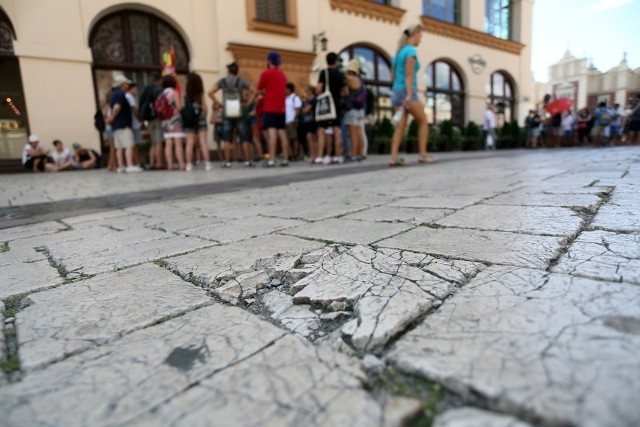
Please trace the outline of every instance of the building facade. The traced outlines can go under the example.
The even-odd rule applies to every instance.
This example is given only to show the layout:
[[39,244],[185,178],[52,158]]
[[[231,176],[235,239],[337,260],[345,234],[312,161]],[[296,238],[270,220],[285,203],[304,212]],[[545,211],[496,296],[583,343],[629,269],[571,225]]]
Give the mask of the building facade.
[[426,98],[428,116],[432,124],[448,119],[461,128],[470,121],[481,122],[487,101],[497,104],[501,118],[522,120],[533,104],[535,93],[530,64],[531,19],[533,0],[185,0],[145,0],[124,2],[111,0],[0,0],[0,96],[4,101],[0,107],[0,158],[18,158],[28,134],[37,132],[46,146],[54,139],[83,142],[87,147],[100,148],[100,136],[93,126],[93,115],[107,95],[115,76],[123,73],[143,86],[152,72],[161,70],[161,55],[171,47],[175,51],[177,72],[183,78],[188,71],[199,72],[208,88],[226,72],[225,65],[234,61],[240,65],[240,74],[255,84],[266,63],[267,52],[280,50],[287,78],[301,88],[316,81],[318,73],[325,65],[325,52],[334,50],[345,60],[356,57],[361,61],[366,84],[377,93],[377,117],[390,114],[391,61],[402,31],[411,24],[422,23],[426,30],[419,48],[420,71],[419,88]]
[[599,102],[605,102],[608,107],[617,103],[624,107],[628,104],[628,99],[640,91],[640,68],[632,69],[628,65],[625,52],[619,65],[605,72],[601,72],[592,65],[588,59],[575,57],[568,49],[561,60],[549,68],[550,74],[549,83],[546,87],[547,93],[557,98],[568,98],[573,101],[573,105],[579,109],[585,107],[594,110]]

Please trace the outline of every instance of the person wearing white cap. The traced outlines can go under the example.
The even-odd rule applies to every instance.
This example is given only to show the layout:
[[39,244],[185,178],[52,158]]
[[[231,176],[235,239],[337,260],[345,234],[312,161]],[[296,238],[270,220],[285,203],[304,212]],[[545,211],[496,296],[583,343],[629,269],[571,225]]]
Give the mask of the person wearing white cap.
[[105,119],[107,124],[111,124],[113,129],[118,168],[117,172],[139,172],[143,170],[140,167],[133,164],[133,158],[134,136],[132,129],[132,114],[130,105],[126,98],[126,93],[132,82],[123,75],[119,75],[114,78],[114,84],[119,87],[114,88],[110,102],[111,110],[111,115]]
[[35,172],[39,172],[44,170],[47,159],[48,151],[39,146],[40,141],[38,135],[33,134],[28,137],[28,143],[23,147],[22,156],[22,163],[24,167]]

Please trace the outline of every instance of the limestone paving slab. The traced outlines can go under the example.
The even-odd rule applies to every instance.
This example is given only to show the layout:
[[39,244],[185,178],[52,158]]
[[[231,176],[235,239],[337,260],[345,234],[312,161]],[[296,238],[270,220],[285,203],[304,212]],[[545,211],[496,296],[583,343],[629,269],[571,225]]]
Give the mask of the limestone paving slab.
[[54,221],[48,221],[46,222],[9,228],[0,229],[0,244],[11,241],[31,237],[48,235],[60,232],[69,229],[66,225],[60,222]]
[[418,225],[432,223],[454,212],[453,210],[439,209],[405,208],[386,206],[381,206],[364,210],[351,214],[346,215],[342,218],[348,219],[361,220],[377,222],[406,222],[414,225]]
[[449,410],[440,415],[438,415],[434,422],[433,427],[467,427],[471,426],[478,427],[532,427],[531,425],[512,416],[505,415],[469,407],[463,407]]
[[287,219],[256,216],[254,217],[242,218],[226,222],[222,222],[214,224],[209,223],[205,225],[184,229],[179,233],[188,236],[195,236],[215,241],[223,244],[247,239],[252,237],[264,235],[279,231],[284,230],[305,224],[303,221]]
[[555,258],[564,239],[560,237],[550,236],[537,236],[497,231],[486,231],[466,229],[449,228],[435,229],[427,227],[419,227],[403,234],[375,243],[380,247],[400,249],[428,254],[435,254],[465,260],[486,262],[536,268],[546,269],[550,261]]
[[29,306],[18,313],[16,322],[20,352],[21,368],[26,371],[35,369],[98,345],[102,345],[168,316],[180,314],[211,302],[211,298],[201,289],[183,280],[166,270],[152,264],[146,264],[125,270],[103,275],[28,296]]
[[388,204],[389,206],[398,207],[427,208],[452,209],[460,209],[477,203],[483,200],[486,196],[475,194],[444,194],[437,192],[427,197],[411,197],[398,200]]
[[301,254],[325,247],[324,243],[305,240],[290,236],[278,235],[269,235],[223,245],[200,250],[187,254],[168,258],[165,260],[169,268],[184,277],[192,276],[209,285],[217,285],[220,280],[229,281],[242,274],[254,272],[263,268],[263,261],[271,260],[283,254]]
[[501,206],[475,205],[461,210],[437,221],[438,225],[486,230],[508,231],[512,232],[562,236],[566,236],[574,234],[578,231],[582,223],[582,218],[570,209],[557,207],[519,206]]
[[464,395],[472,393],[482,396],[491,409],[542,421],[544,425],[619,426],[637,425],[640,420],[640,408],[637,404],[637,397],[640,393],[640,287],[596,281],[534,270],[500,266],[494,266],[483,271],[421,324],[398,341],[387,359],[403,371],[434,380]]
[[293,302],[297,304],[306,304],[327,309],[353,310],[357,323],[356,329],[343,329],[356,349],[362,352],[379,350],[390,339],[402,331],[414,320],[442,302],[452,292],[453,287],[450,283],[403,262],[401,259],[391,257],[363,246],[357,246],[323,265],[320,269],[296,283],[296,288],[301,290],[294,295]]
[[396,223],[391,224],[387,223],[373,223],[337,218],[334,218],[303,225],[280,232],[284,234],[306,238],[331,241],[344,244],[369,244],[381,239],[395,235],[411,229],[411,225]]
[[0,411],[3,415],[3,424],[7,426],[42,425],[113,425],[136,420],[147,411],[174,398],[206,378],[231,366],[242,362],[271,345],[283,336],[283,331],[249,313],[233,307],[214,305],[200,309],[151,327],[137,331],[118,340],[69,358],[45,369],[29,373],[19,382],[0,387]]
[[480,271],[487,267],[485,264],[481,263],[439,258],[415,252],[381,248],[379,252],[392,258],[400,260],[409,265],[418,267],[430,274],[461,285],[473,277]]
[[552,193],[544,192],[528,192],[516,191],[511,193],[505,194],[489,199],[483,201],[483,204],[492,205],[532,206],[565,207],[582,207],[591,209],[595,209],[601,200],[597,195],[593,194]]
[[77,230],[82,236],[81,240],[47,243],[47,248],[51,257],[56,263],[61,264],[69,271],[79,272],[86,275],[93,275],[131,266],[212,246],[212,242],[193,237],[176,236],[159,230],[137,229],[122,231],[114,230],[102,227],[95,227],[90,230]]
[[637,208],[637,206],[620,206],[608,204],[600,208],[595,218],[591,224],[591,226],[616,231],[640,232],[640,213]]
[[15,295],[44,289],[60,285],[64,280],[57,270],[51,266],[45,253],[36,248],[46,240],[40,236],[10,241],[5,245],[6,251],[0,251],[0,299]]
[[272,346],[256,354],[250,359],[213,375],[194,387],[138,419],[130,421],[129,425],[144,426],[166,425],[183,426],[221,424],[236,426],[363,426],[396,426],[405,425],[403,421],[417,414],[421,409],[418,400],[399,398],[377,401],[362,389],[362,373],[355,363],[339,353],[316,347],[294,336],[285,336]]
[[277,291],[270,291],[262,297],[262,301],[267,308],[271,313],[271,317],[288,329],[304,337],[309,337],[320,328],[320,316],[313,311],[308,305],[294,305],[292,297],[284,293]]
[[563,254],[558,263],[553,269],[554,272],[564,273],[603,280],[636,284],[640,284],[640,234],[621,234],[597,230],[582,232],[568,249],[567,253]]

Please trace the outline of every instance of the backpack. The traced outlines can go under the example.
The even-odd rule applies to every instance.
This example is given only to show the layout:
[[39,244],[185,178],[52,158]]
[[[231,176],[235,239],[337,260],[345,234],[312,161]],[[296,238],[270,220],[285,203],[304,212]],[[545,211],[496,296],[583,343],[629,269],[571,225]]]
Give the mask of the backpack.
[[598,123],[599,126],[607,126],[610,124],[611,120],[611,116],[609,112],[605,110],[603,110],[599,116]]
[[237,86],[240,79],[237,77],[235,77],[234,83],[231,87],[227,86],[227,80],[226,78],[222,80],[223,88],[223,114],[225,118],[238,118],[242,115],[241,98],[241,94],[239,89]]
[[197,129],[199,122],[201,113],[201,109],[200,104],[189,101],[185,96],[185,101],[183,109],[181,111],[181,116],[184,129],[185,128],[192,129]]
[[370,88],[366,88],[366,93],[365,114],[368,115],[373,114],[376,103],[376,97],[374,93]]
[[552,116],[552,126],[555,127],[560,127],[562,122],[562,118],[561,114],[557,113]]
[[156,112],[154,106],[154,102],[157,97],[162,91],[160,88],[150,87],[149,85],[145,90],[141,96],[140,101],[140,114],[143,120],[147,121],[151,121],[157,118]]
[[104,118],[104,116],[101,110],[98,110],[94,115],[94,127],[100,132],[104,132],[106,129],[106,124]]
[[170,104],[164,92],[163,92],[158,95],[154,101],[153,105],[155,112],[156,116],[161,120],[166,120],[170,119],[173,115],[173,109]]

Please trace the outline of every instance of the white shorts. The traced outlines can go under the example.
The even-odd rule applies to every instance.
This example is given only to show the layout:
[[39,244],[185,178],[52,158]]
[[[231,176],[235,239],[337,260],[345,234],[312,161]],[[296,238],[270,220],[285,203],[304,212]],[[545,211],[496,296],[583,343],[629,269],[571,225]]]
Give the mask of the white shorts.
[[115,148],[120,149],[132,148],[134,145],[134,136],[133,132],[131,128],[125,128],[123,129],[118,129],[114,130],[114,136]]

